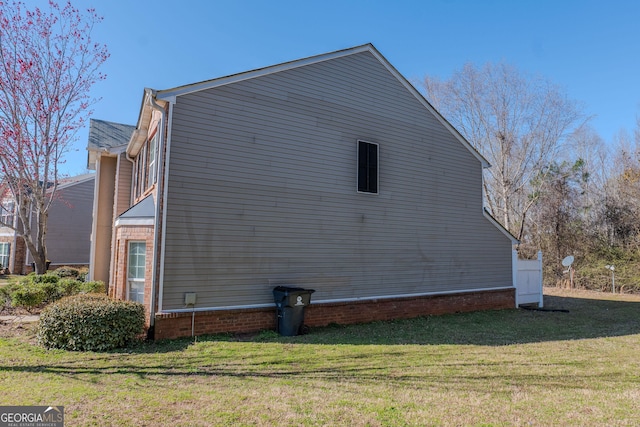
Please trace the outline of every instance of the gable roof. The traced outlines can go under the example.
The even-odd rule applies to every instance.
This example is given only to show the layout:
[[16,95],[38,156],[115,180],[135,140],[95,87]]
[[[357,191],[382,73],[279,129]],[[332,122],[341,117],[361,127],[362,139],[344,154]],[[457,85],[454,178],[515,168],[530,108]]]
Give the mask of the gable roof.
[[171,89],[161,90],[145,89],[140,118],[144,116],[145,105],[152,108],[147,101],[150,97],[162,101],[173,102],[179,96],[210,89],[279,72],[293,69],[364,52],[369,52],[443,125],[457,138],[459,142],[473,154],[481,163],[483,167],[490,167],[489,162],[452,126],[426,99],[411,83],[395,69],[372,44],[363,45],[300,59],[262,68],[204,81],[176,87]]
[[[63,189],[95,179],[95,173],[88,173],[69,177],[60,178],[56,187],[56,191],[63,190]],[[11,190],[9,188],[5,178],[0,184],[0,198],[6,198],[8,192],[9,194]],[[50,191],[54,184],[53,182],[47,182],[47,191]],[[39,180],[39,185],[42,186],[43,182]],[[13,195],[9,196],[13,199]]]
[[136,126],[94,119],[90,119],[90,127],[87,148],[88,152],[87,167],[90,169],[95,169],[95,163],[98,153],[108,151],[114,148],[127,145]]
[[62,189],[91,180],[95,179],[95,173],[88,173],[71,177],[63,178],[59,180],[57,189],[59,190]]
[[118,216],[115,226],[126,225],[154,225],[155,209],[155,204],[153,195],[150,195],[145,198]]

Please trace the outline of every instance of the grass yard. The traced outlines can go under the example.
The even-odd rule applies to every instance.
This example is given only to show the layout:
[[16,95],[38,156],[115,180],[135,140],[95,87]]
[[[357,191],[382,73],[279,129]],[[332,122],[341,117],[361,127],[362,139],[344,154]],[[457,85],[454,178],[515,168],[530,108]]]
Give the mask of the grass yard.
[[217,336],[143,344],[119,352],[101,353],[77,353],[62,351],[47,351],[33,345],[30,331],[4,324],[0,341],[0,405],[64,405],[66,426],[215,426],[219,425],[300,426],[635,426],[640,425],[640,297],[546,289],[545,307],[569,312],[513,310],[460,314],[342,327],[314,328],[308,335],[284,339],[269,331],[253,336]]

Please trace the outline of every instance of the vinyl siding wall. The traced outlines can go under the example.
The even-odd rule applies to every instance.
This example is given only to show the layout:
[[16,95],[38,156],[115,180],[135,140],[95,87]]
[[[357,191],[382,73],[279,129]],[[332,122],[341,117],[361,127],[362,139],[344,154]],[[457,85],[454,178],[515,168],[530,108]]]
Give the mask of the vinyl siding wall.
[[131,196],[132,174],[133,166],[131,162],[126,159],[126,154],[123,153],[118,156],[116,177],[117,183],[115,187],[114,206],[114,221],[118,216],[131,207],[132,203]]
[[[184,308],[184,292],[197,292],[197,307],[232,307],[273,303],[272,287],[283,284],[314,288],[313,302],[507,287],[512,285],[511,242],[482,215],[481,163],[371,54],[366,52],[178,97],[174,106],[168,187],[163,296],[163,310]],[[357,193],[357,143],[358,139],[379,144],[379,195]]]
[[75,184],[60,190],[57,197],[49,212],[47,239],[47,257],[55,264],[63,264],[76,265],[89,264],[90,254],[90,242],[92,226],[92,215],[94,191],[94,178]]

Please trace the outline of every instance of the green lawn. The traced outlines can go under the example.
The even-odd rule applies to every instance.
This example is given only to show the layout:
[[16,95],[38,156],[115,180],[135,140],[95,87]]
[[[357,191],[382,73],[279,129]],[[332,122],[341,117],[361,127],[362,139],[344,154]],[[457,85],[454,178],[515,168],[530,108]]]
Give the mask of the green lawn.
[[585,426],[640,425],[640,297],[549,290],[544,300],[547,308],[569,310],[551,312],[512,310],[450,315],[345,327],[314,328],[306,336],[282,338],[269,331],[250,337],[221,336],[143,344],[120,352],[100,353],[77,353],[62,351],[47,351],[33,345],[29,333],[4,329],[5,338],[0,338],[0,405],[65,405],[66,426],[178,426],[245,425],[381,426],[426,425],[476,426]]

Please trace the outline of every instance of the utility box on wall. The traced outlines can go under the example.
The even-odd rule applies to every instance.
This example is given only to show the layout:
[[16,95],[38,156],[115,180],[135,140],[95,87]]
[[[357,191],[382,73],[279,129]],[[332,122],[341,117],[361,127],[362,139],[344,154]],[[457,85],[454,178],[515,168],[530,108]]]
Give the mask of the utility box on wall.
[[196,302],[196,293],[185,293],[185,306],[195,306]]

